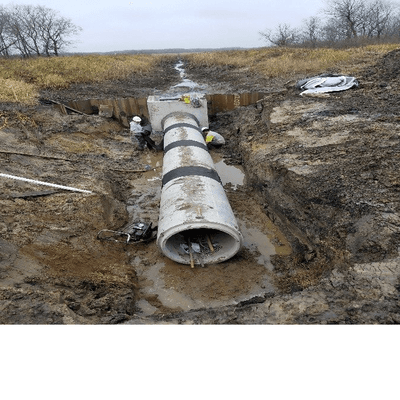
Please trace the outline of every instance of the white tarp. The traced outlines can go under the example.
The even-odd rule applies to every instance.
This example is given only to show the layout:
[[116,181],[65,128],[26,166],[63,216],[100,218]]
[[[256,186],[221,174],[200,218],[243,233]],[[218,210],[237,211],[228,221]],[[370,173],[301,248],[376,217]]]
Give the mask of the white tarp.
[[354,86],[358,86],[358,81],[354,77],[348,76],[322,75],[320,76],[304,79],[298,82],[296,86],[300,89],[304,91],[299,95],[304,95],[318,93],[324,93],[347,90]]

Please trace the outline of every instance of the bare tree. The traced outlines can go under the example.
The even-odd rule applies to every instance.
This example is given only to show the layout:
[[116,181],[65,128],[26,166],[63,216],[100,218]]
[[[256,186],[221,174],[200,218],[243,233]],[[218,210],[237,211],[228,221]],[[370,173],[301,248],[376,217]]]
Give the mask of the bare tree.
[[16,5],[9,10],[9,26],[10,34],[14,39],[14,43],[13,47],[24,57],[28,57],[31,55],[31,51],[30,47],[28,43],[28,38],[25,30],[26,26],[25,19],[25,13],[24,6]]
[[301,39],[304,45],[308,45],[312,47],[316,47],[318,42],[322,41],[322,26],[319,18],[313,16],[303,21],[303,26],[301,32]]
[[83,29],[73,24],[71,20],[63,17],[59,17],[53,10],[47,9],[47,12],[43,12],[43,16],[41,22],[41,28],[44,47],[44,51],[48,56],[52,53],[57,56],[58,56],[61,50],[62,50],[72,43],[68,38],[79,33]]
[[357,45],[372,41],[400,41],[400,4],[387,0],[325,0],[327,6],[323,11],[325,18],[313,16],[303,21],[303,25],[297,30],[286,24],[279,24],[275,30],[268,29],[259,33],[264,40],[275,46],[307,46],[315,47],[325,45],[334,46]]
[[5,21],[3,30],[7,33],[8,43],[13,43],[6,49],[12,49],[20,53],[23,57],[38,56],[44,55],[49,56],[54,55],[58,56],[62,50],[73,42],[68,39],[72,36],[78,34],[81,28],[73,24],[71,20],[58,15],[58,12],[43,6],[21,5],[11,5],[8,9],[2,8],[4,16],[0,13],[0,55],[2,50],[1,33],[1,21]]
[[360,25],[362,25],[365,14],[365,0],[327,0],[328,7],[325,12],[329,16],[339,24],[345,31],[348,39],[357,37],[359,32]]
[[263,32],[259,32],[259,33],[263,39],[277,46],[283,47],[295,44],[299,39],[299,34],[297,29],[292,28],[287,24],[279,24],[275,31],[271,31],[270,29],[267,29]]
[[387,37],[395,40],[399,40],[400,38],[400,14],[395,14],[391,19],[391,20],[388,25],[387,32]]
[[375,0],[369,5],[368,18],[370,26],[370,36],[374,36],[380,38],[384,35],[388,33],[391,25],[395,18],[396,13],[398,6],[391,2],[380,0]]
[[10,35],[9,26],[9,16],[8,12],[3,8],[5,7],[0,6],[0,55],[5,56],[9,56],[9,52],[10,48],[14,45],[15,41],[13,37]]
[[373,0],[369,1],[361,0],[327,0],[327,8],[325,12],[337,26],[340,29],[344,32],[347,39],[362,37],[373,38],[381,38],[388,29],[395,15],[397,7],[393,2],[382,0]]
[[42,55],[42,45],[40,32],[41,30],[41,7],[36,7],[29,5],[25,5],[27,6],[22,6],[23,20],[23,27],[27,45],[31,53],[38,56]]

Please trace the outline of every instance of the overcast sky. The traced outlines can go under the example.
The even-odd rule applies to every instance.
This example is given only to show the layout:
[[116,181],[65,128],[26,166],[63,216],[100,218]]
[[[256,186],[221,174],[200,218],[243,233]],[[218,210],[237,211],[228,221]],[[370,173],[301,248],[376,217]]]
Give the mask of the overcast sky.
[[324,0],[197,0],[99,0],[95,1],[79,0],[15,0],[9,3],[19,4],[44,5],[60,12],[61,16],[69,18],[84,30],[76,37],[77,43],[67,51],[86,52],[98,52],[151,49],[178,48],[265,47],[265,42],[260,39],[259,31],[263,31],[267,28],[273,29],[280,23],[288,23],[293,27],[300,26],[305,18],[318,15],[326,4]]

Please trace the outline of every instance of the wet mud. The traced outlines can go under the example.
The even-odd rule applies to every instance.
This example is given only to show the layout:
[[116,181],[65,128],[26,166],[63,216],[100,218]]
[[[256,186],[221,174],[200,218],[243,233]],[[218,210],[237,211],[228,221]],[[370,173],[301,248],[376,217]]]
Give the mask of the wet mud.
[[[57,189],[9,179],[0,179],[0,293],[1,323],[8,324],[304,324],[399,323],[400,232],[398,163],[400,148],[400,133],[397,114],[399,83],[396,71],[400,53],[395,51],[367,66],[358,78],[361,87],[324,98],[302,98],[294,87],[225,70],[199,71],[188,67],[185,77],[172,63],[163,70],[170,78],[151,83],[166,93],[184,78],[216,93],[221,89],[217,82],[229,82],[229,92],[266,92],[265,98],[252,105],[218,113],[210,116],[210,127],[225,136],[227,146],[210,151],[244,238],[244,247],[235,257],[223,263],[192,268],[171,261],[160,252],[155,242],[128,244],[97,240],[97,233],[103,229],[121,231],[135,220],[157,225],[161,188],[162,154],[147,149],[140,153],[132,146],[129,131],[117,120],[96,115],[63,114],[49,105],[26,107],[4,104],[0,117],[0,172],[92,191],[88,194]],[[66,91],[56,94],[60,100],[73,100]],[[101,92],[107,97],[114,92],[104,85]],[[93,95],[91,87],[85,98],[99,97]],[[210,71],[213,78],[205,80]]]

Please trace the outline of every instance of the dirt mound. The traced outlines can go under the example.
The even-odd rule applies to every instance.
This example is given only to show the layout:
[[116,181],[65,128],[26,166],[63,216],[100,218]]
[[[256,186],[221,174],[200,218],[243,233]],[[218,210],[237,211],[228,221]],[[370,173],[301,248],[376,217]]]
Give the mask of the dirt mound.
[[372,67],[368,68],[365,72],[365,78],[372,80],[373,79],[377,81],[381,85],[389,85],[390,82],[398,82],[400,74],[400,49],[396,49],[386,54]]

